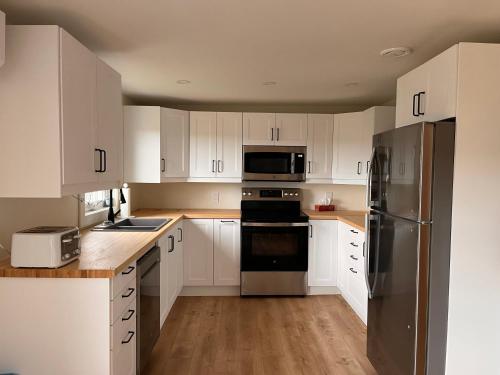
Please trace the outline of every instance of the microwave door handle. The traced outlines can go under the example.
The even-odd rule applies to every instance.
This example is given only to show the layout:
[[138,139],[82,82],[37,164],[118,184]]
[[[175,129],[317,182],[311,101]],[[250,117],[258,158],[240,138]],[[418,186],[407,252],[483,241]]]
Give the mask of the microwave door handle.
[[295,174],[295,159],[296,155],[295,153],[291,153],[291,174]]

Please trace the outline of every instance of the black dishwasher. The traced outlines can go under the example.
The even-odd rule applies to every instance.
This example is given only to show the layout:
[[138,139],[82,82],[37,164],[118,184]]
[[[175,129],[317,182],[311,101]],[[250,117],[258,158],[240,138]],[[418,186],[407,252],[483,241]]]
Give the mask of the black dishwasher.
[[137,374],[141,374],[147,364],[154,346],[159,336],[160,330],[160,265],[161,255],[160,248],[155,246],[137,261],[138,273],[137,280],[138,300],[137,308],[138,312],[137,331],[138,336],[137,341],[137,359],[136,363],[137,369]]

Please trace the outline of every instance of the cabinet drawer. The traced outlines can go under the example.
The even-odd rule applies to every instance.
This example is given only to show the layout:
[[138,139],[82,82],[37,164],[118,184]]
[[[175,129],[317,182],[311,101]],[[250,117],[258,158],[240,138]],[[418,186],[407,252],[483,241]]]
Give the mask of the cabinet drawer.
[[137,263],[133,262],[125,269],[111,280],[111,291],[112,301],[117,296],[130,281],[131,279],[135,280],[136,274],[136,264]]
[[111,302],[111,322],[114,323],[118,318],[122,316],[128,305],[130,305],[132,301],[136,300],[136,282],[135,278],[130,280]]
[[136,365],[136,318],[135,314],[130,320],[126,321],[118,320],[112,327],[112,347],[111,351],[113,371],[113,375],[126,375],[135,373]]
[[[122,341],[128,341],[128,339],[132,337],[135,338],[136,334],[136,313],[132,314],[125,314],[124,312],[124,317],[116,320],[111,327],[111,351],[121,351],[124,347],[125,343],[122,344]],[[136,304],[135,300],[129,305],[131,310],[136,310]],[[126,319],[129,315],[130,315],[130,319]],[[129,310],[127,307],[127,311]]]

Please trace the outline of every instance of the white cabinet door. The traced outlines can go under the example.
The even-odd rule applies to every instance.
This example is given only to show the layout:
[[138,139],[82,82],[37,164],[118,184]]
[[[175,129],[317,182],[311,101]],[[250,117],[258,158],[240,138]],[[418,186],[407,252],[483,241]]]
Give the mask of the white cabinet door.
[[224,112],[217,112],[217,177],[230,178],[241,178],[242,172],[242,113]]
[[274,145],[277,136],[275,127],[276,127],[276,113],[243,113],[243,145]]
[[214,220],[214,285],[225,286],[233,286],[240,285],[240,220],[224,220]]
[[99,154],[95,151],[96,143],[96,56],[68,33],[61,29],[60,35],[61,41],[61,49],[60,53],[61,63],[61,74],[62,120],[63,185],[71,185],[97,182],[98,176]]
[[425,100],[425,106],[423,118],[424,121],[437,121],[457,116],[456,115],[457,87],[458,75],[458,44],[457,44],[424,64],[425,70],[427,74]]
[[161,131],[161,111],[160,107],[150,106],[124,106],[124,178],[125,182],[145,183],[160,183],[161,159],[160,149]]
[[184,260],[183,264],[184,270],[184,286],[210,286],[214,284],[213,273],[213,219],[192,219],[190,220],[184,220]]
[[167,178],[179,178],[188,177],[189,173],[189,145],[190,141],[189,136],[189,112],[173,109],[161,108],[161,176]]
[[0,11],[0,67],[4,64],[5,60],[5,15],[4,13]]
[[169,311],[168,298],[168,260],[169,262],[168,251],[170,242],[168,238],[171,232],[168,232],[158,239],[158,245],[160,248],[161,253],[160,272],[160,328],[162,327],[167,317]]
[[179,279],[178,272],[179,274],[178,263],[178,256],[177,235],[177,225],[172,230],[168,232],[167,265],[167,277],[168,281],[167,298],[168,311],[169,313],[177,297]]
[[176,240],[175,246],[175,250],[177,273],[177,287],[176,296],[179,296],[182,290],[184,284],[183,275],[183,261],[184,245],[184,241],[183,220],[176,225],[175,241]]
[[307,146],[307,114],[283,113],[276,113],[276,145],[285,146]]
[[217,119],[216,112],[190,112],[190,177],[216,177],[217,155],[216,148],[217,144],[216,133],[216,127]]
[[121,82],[121,76],[110,67],[99,59],[97,60],[97,148],[104,150],[104,172],[99,173],[99,180],[105,182],[110,182],[115,183],[117,187],[123,179],[123,112]]
[[423,108],[424,104],[419,102],[423,97],[418,98],[418,94],[426,92],[426,76],[423,67],[419,67],[397,79],[396,106],[396,127],[409,125],[419,121],[419,104]]
[[367,164],[371,149],[371,140],[373,133],[373,123],[367,123],[365,112],[356,112],[334,115],[334,136],[333,171],[333,178],[336,182],[343,183],[351,183],[364,184],[366,180],[368,166]]
[[308,286],[337,286],[338,262],[338,222],[335,220],[310,220],[310,227],[309,250],[309,259],[308,282]]
[[307,124],[307,154],[306,179],[332,179],[333,138],[334,122],[332,114],[309,114]]

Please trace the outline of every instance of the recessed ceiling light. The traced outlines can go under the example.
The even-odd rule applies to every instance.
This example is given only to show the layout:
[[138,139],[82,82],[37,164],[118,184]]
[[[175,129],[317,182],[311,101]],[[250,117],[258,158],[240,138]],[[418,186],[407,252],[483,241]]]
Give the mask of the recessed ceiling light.
[[176,83],[179,84],[183,85],[186,84],[190,84],[191,82],[191,81],[183,79],[179,80],[177,80]]
[[345,85],[343,86],[348,87],[355,87],[359,85],[359,82],[353,81],[354,82],[349,82],[345,83]]
[[263,85],[266,86],[273,86],[277,84],[277,82],[275,81],[267,81],[263,82]]
[[382,56],[393,57],[403,57],[408,55],[412,52],[411,48],[405,47],[395,47],[391,48],[385,49],[380,52],[381,57]]

